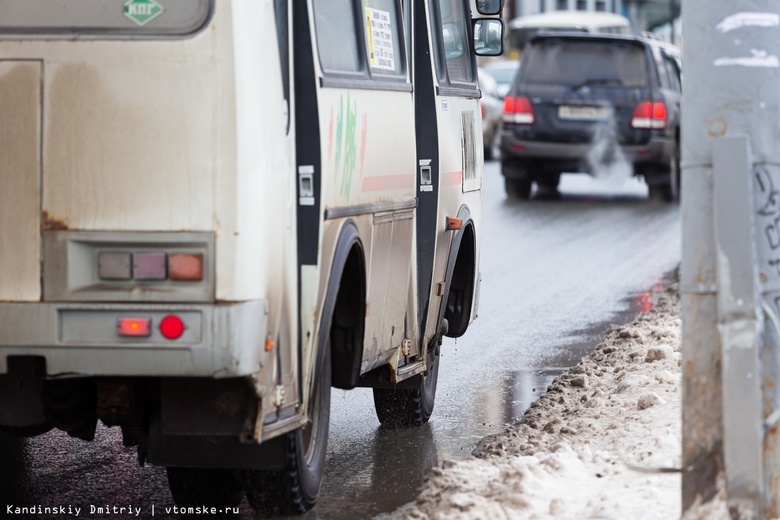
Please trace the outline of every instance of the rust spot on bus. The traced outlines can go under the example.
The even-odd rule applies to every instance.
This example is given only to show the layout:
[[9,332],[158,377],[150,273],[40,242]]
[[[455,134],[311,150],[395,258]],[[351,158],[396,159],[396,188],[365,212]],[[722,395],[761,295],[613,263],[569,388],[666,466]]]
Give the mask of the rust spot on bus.
[[46,231],[63,230],[68,230],[68,225],[64,220],[53,217],[49,215],[47,211],[43,210],[41,217],[41,224],[42,230]]

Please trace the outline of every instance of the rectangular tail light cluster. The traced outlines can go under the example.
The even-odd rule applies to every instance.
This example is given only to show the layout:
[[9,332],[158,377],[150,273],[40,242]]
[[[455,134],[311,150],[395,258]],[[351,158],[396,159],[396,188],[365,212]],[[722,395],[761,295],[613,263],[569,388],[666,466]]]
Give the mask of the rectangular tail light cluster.
[[147,251],[131,253],[127,252],[104,251],[98,253],[98,277],[102,280],[112,280],[121,281],[126,280],[149,281],[179,280],[184,281],[203,281],[203,254],[171,253],[152,251]]

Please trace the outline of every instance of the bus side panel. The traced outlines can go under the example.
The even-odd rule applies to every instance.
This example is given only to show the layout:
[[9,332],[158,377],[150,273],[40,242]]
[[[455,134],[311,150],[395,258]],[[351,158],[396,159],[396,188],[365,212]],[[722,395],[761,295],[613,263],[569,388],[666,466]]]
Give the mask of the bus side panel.
[[461,205],[467,205],[475,220],[480,217],[483,162],[481,116],[477,99],[448,96],[437,96],[436,103],[439,138],[441,182],[439,198],[439,216],[437,220],[437,241],[429,308],[424,341],[430,341],[438,331],[437,323],[440,307],[444,302],[444,298],[437,296],[437,283],[445,283],[451,238],[451,232],[447,232],[444,225],[447,217],[457,217]]
[[0,61],[0,148],[0,300],[35,301],[40,299],[40,168],[40,90],[42,67],[41,62]]
[[[414,132],[398,130],[414,128],[413,98],[409,92],[331,88],[323,88],[320,92],[320,117],[323,146],[322,160],[324,185],[330,188],[323,195],[327,211],[364,206],[367,214],[353,217],[358,223],[367,258],[367,292],[368,308],[363,355],[363,371],[367,370],[383,359],[388,351],[400,346],[404,337],[404,325],[406,313],[412,249],[415,196],[415,149]],[[388,209],[387,204],[396,204],[395,209]]]

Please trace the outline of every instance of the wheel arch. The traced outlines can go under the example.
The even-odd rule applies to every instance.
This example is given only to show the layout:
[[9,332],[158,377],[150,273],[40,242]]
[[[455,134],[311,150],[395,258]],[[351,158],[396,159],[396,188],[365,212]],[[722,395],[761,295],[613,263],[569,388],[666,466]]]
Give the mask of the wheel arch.
[[351,389],[356,386],[359,378],[363,351],[363,338],[365,326],[366,276],[364,248],[356,224],[351,220],[347,220],[341,229],[332,258],[330,274],[324,299],[322,316],[318,341],[317,362],[320,367],[325,349],[325,341],[330,338],[332,386],[344,389]]
[[476,287],[477,262],[476,249],[476,227],[468,207],[464,205],[458,210],[458,218],[462,220],[462,226],[460,230],[455,231],[450,247],[445,280],[444,292],[447,296],[439,312],[439,324],[445,316],[448,321],[448,329],[445,336],[455,338],[462,336],[467,330],[471,317]]

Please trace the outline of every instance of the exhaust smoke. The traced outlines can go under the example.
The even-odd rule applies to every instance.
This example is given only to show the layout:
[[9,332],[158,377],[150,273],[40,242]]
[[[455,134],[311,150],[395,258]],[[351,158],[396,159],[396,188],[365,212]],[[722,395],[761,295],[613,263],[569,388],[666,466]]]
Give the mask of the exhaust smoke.
[[618,144],[614,110],[611,106],[608,116],[592,126],[591,146],[587,156],[587,165],[589,170],[595,178],[605,181],[613,185],[621,185],[633,175],[633,167]]

